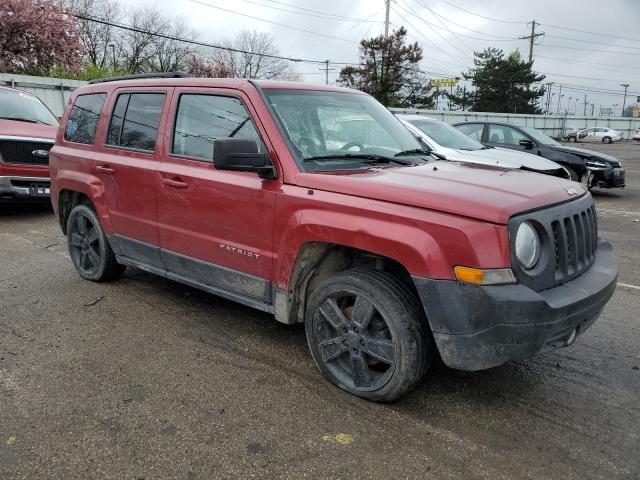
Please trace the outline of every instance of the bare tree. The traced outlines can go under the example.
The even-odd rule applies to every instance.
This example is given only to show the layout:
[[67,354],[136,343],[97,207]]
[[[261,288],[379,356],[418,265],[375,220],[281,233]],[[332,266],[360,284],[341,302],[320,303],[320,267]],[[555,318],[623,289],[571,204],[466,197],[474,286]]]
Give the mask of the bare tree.
[[[163,72],[183,70],[188,68],[189,59],[197,53],[197,48],[193,45],[188,43],[166,38],[156,37],[151,44],[150,48],[152,55],[149,61],[148,70],[153,71]],[[198,38],[198,34],[193,29],[189,28],[183,18],[177,18],[169,22],[169,29],[163,33],[170,37],[190,40],[194,40]]]
[[[116,68],[116,45],[120,43],[121,31],[115,27],[76,17],[82,32],[82,40],[86,48],[87,62],[102,69],[109,68]],[[67,3],[74,14],[119,24],[124,18],[125,14],[118,0],[71,0]]]
[[290,61],[265,56],[259,54],[279,55],[279,50],[275,44],[273,36],[268,33],[251,30],[243,30],[231,41],[222,42],[222,46],[243,50],[253,53],[243,53],[221,50],[214,51],[211,55],[215,62],[226,65],[231,69],[236,77],[264,79],[280,79],[295,80],[299,79]]

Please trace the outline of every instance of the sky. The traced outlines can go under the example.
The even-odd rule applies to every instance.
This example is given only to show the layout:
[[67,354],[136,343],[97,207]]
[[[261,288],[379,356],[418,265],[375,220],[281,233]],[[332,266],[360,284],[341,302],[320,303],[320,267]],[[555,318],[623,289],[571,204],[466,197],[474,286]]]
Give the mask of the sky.
[[[391,30],[404,25],[411,41],[417,41],[423,48],[422,70],[432,72],[433,78],[456,77],[473,65],[473,51],[495,46],[509,52],[518,48],[525,58],[529,53],[529,40],[518,38],[531,34],[531,21],[536,20],[536,33],[543,33],[534,46],[534,70],[547,76],[545,83],[552,82],[553,110],[558,112],[558,100],[562,94],[559,110],[583,114],[585,93],[589,112],[593,103],[596,116],[601,108],[612,108],[620,115],[624,89],[620,84],[630,84],[626,104],[633,103],[640,94],[640,0],[392,0],[390,14]],[[385,0],[154,0],[153,5],[166,13],[181,16],[200,33],[200,39],[213,43],[230,38],[244,28],[272,33],[281,54],[290,57],[333,62],[358,63],[358,41],[384,33]],[[317,64],[296,63],[296,69],[307,83],[325,83],[325,74]],[[336,64],[329,73],[329,83],[334,84],[340,68]],[[128,5],[147,5],[150,0],[127,0]]]

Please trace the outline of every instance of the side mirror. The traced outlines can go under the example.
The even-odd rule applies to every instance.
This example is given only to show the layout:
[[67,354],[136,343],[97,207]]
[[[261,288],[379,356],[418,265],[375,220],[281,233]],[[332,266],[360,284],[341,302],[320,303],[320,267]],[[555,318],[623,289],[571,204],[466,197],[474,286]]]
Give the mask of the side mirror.
[[525,149],[532,149],[534,146],[534,142],[533,142],[530,140],[524,139],[519,141],[519,145],[525,147]]
[[276,168],[271,164],[266,154],[258,152],[258,148],[257,143],[253,140],[228,138],[214,140],[213,155],[215,168],[220,170],[241,171],[248,171],[257,172],[261,178],[270,179],[276,179]]

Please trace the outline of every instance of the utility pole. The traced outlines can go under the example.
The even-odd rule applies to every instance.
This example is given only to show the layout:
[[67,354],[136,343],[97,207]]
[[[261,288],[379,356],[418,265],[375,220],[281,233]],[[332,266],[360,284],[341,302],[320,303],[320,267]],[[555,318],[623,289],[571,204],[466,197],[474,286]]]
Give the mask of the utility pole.
[[585,92],[584,97],[584,109],[583,116],[585,116],[586,118],[587,104],[587,95]]
[[320,70],[325,72],[325,84],[328,85],[329,83],[328,79],[329,81],[328,75],[329,71],[333,71],[336,69],[329,68],[329,66],[330,60],[328,59],[323,62],[321,62],[325,64],[326,65],[318,70]]
[[558,103],[556,115],[558,115],[560,111],[560,107],[561,99],[563,95],[562,94],[562,84],[560,84],[558,98]]
[[538,37],[544,36],[546,34],[543,32],[535,33],[536,26],[536,22],[534,19],[531,23],[531,34],[526,36],[520,37],[520,39],[526,39],[530,41],[529,56],[529,62],[533,62],[533,48],[535,40]]
[[391,0],[385,0],[385,34],[384,32],[385,38],[388,37],[389,28],[389,24],[390,6]]
[[624,87],[624,95],[623,104],[622,108],[621,117],[624,116],[624,111],[626,104],[626,98],[627,90],[630,85],[628,84],[621,84],[620,86]]
[[545,113],[548,114],[550,109],[551,93],[551,88],[554,83],[555,82],[549,82],[545,85],[547,85],[547,98],[545,104]]

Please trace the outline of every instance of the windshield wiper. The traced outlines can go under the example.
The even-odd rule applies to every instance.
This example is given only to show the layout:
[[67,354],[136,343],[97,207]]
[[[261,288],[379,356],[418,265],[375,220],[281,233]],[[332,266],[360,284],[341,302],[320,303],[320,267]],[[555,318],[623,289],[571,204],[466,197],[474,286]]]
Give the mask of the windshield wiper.
[[431,155],[432,151],[430,150],[417,148],[415,149],[405,150],[397,153],[393,156],[395,157],[413,155]]
[[37,120],[23,118],[15,117],[8,117],[2,116],[0,119],[17,121],[21,121],[31,123],[44,123]]
[[362,163],[389,163],[394,162],[403,165],[413,165],[413,162],[402,160],[395,158],[374,154],[345,153],[346,154],[334,154],[309,157],[302,160],[305,162],[320,160],[338,160],[351,159],[365,161]]

